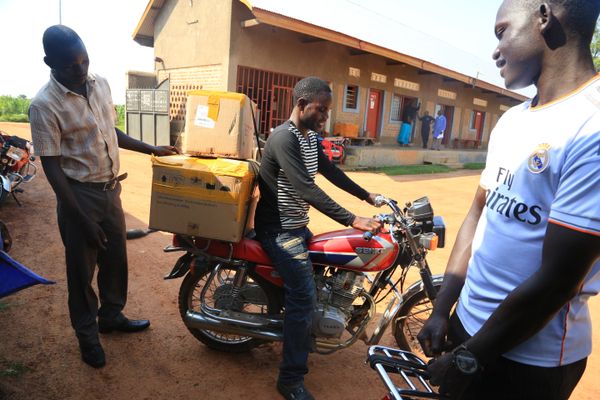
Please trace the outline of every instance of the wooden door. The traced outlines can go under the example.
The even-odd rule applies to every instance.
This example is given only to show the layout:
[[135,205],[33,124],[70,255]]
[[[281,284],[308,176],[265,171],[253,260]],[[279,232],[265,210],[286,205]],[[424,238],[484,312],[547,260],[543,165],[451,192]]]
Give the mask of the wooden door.
[[376,138],[379,131],[381,108],[382,92],[378,90],[370,89],[367,101],[367,115],[366,132],[366,136],[372,138]]
[[475,111],[475,118],[474,127],[476,131],[476,139],[480,141],[481,141],[482,137],[484,124],[485,120],[485,112],[477,111]]
[[446,128],[442,142],[442,143],[446,145],[449,143],[452,136],[453,117],[454,113],[454,106],[444,105],[443,108],[443,113],[446,118]]

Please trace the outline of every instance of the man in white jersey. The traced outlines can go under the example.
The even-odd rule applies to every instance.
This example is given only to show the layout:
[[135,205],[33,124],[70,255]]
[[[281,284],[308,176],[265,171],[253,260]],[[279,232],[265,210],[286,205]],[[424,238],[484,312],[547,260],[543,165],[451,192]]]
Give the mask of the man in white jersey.
[[515,90],[535,83],[538,93],[533,99],[511,109],[500,119],[490,138],[487,162],[471,207],[460,229],[448,263],[444,282],[431,316],[418,336],[426,354],[437,357],[428,367],[432,383],[440,386],[441,392],[460,399],[567,399],[584,372],[587,358],[591,351],[591,324],[586,300],[600,290],[600,77],[595,71],[589,47],[600,9],[600,0],[505,0],[498,11],[495,30],[499,43],[493,55],[507,88]]

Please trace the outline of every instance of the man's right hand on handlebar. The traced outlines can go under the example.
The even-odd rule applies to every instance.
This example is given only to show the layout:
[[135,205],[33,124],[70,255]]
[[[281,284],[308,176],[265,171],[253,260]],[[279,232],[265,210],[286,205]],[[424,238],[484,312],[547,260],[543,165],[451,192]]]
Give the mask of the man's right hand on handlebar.
[[364,201],[366,201],[370,204],[376,207],[380,207],[385,203],[381,200],[385,198],[380,194],[378,193],[369,193],[369,197]]
[[375,234],[378,233],[382,226],[382,222],[377,219],[373,218],[367,218],[356,216],[352,223],[352,227],[359,230],[371,232]]

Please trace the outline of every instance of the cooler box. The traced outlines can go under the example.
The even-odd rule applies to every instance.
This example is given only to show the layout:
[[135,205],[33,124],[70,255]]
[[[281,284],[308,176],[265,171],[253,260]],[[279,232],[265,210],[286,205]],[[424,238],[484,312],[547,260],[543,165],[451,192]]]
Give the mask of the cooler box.
[[152,158],[153,172],[149,228],[176,233],[234,242],[240,241],[253,224],[247,224],[249,206],[255,196],[255,168],[248,161],[218,158],[198,158],[179,155]]
[[238,93],[196,90],[188,92],[185,128],[182,140],[182,152],[192,155],[217,156],[242,159],[252,159],[253,151],[256,146],[255,131],[252,112],[256,110],[256,106],[246,95]]

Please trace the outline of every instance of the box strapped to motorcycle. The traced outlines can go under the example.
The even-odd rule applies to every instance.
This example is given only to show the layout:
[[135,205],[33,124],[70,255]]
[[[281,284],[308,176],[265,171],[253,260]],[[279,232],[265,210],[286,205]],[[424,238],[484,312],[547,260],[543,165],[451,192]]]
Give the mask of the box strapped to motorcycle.
[[388,394],[387,398],[391,400],[426,399],[449,399],[445,396],[441,395],[434,391],[429,383],[429,375],[427,371],[427,364],[413,353],[401,350],[383,346],[371,346],[368,351],[368,356],[366,361],[372,369],[376,370],[382,380],[388,389]]

